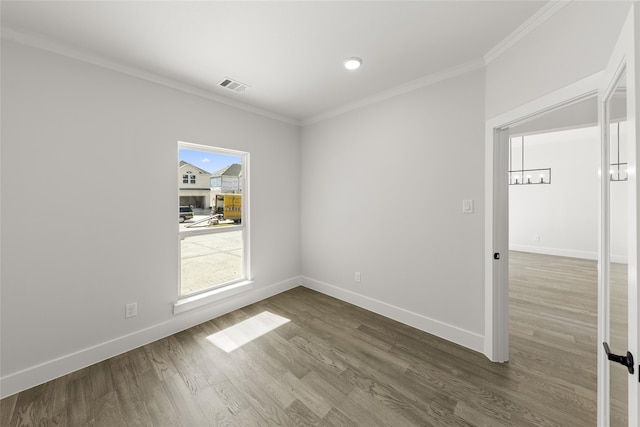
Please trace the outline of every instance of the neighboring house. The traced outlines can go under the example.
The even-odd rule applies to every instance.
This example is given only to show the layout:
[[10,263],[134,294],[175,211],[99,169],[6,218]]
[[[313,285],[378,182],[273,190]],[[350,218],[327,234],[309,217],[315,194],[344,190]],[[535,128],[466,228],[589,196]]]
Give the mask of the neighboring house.
[[242,165],[238,163],[235,163],[212,174],[210,180],[211,193],[215,194],[225,193],[242,194]]
[[179,205],[184,206],[190,205],[195,208],[210,209],[211,203],[210,179],[212,174],[185,161],[180,161],[178,171],[179,199]]

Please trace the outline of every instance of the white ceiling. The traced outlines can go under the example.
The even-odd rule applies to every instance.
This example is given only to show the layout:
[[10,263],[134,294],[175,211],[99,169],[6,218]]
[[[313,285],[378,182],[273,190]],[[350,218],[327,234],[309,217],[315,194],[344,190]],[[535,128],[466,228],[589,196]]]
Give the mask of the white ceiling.
[[[458,68],[484,63],[485,56],[506,40],[531,25],[548,5],[546,1],[291,1],[287,2],[201,1],[41,1],[1,1],[3,37],[60,51],[78,57],[92,58],[94,62],[121,66],[124,70],[188,86],[233,104],[240,102],[295,123],[304,123],[388,91]],[[217,86],[226,76],[251,86],[245,94],[235,94]],[[358,71],[346,71],[342,65],[343,60],[351,55],[363,58],[363,66]]]

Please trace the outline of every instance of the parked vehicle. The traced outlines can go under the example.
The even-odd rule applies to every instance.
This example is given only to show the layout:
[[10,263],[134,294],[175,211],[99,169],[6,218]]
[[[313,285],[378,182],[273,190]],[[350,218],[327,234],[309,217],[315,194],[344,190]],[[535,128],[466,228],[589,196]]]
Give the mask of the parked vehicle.
[[242,195],[236,194],[215,194],[212,200],[212,214],[222,214],[222,220],[232,220],[236,223],[240,223],[242,215]]
[[179,222],[181,223],[193,218],[194,216],[193,210],[192,210],[191,206],[180,206],[179,209]]

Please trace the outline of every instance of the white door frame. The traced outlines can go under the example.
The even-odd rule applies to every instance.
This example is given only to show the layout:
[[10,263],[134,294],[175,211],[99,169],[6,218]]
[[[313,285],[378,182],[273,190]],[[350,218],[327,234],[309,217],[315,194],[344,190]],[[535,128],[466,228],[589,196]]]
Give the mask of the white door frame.
[[[639,408],[640,404],[640,366],[638,362],[640,355],[640,346],[638,334],[640,330],[640,320],[638,315],[640,310],[640,302],[638,290],[638,269],[640,252],[638,234],[640,219],[640,210],[638,206],[640,199],[637,171],[640,151],[640,142],[637,128],[640,123],[640,110],[637,105],[640,100],[640,3],[634,3],[622,29],[604,74],[600,89],[599,108],[600,124],[608,123],[606,104],[623,72],[627,72],[627,113],[628,165],[628,234],[629,238],[628,255],[628,349],[616,349],[611,351],[625,353],[629,350],[635,356],[634,373],[628,377],[628,424],[635,427],[640,424]],[[608,206],[609,184],[608,180],[603,180],[602,190],[600,254],[599,258],[605,266],[599,274],[598,355],[598,426],[608,426],[610,418],[609,369],[625,369],[619,366],[611,367],[601,342],[609,342],[609,317],[610,313],[609,298],[609,241],[603,237],[608,236],[609,218]],[[602,126],[602,159],[603,177],[608,169],[609,131],[608,126]]]
[[[484,353],[493,362],[506,362],[509,358],[508,325],[508,191],[507,173],[508,141],[506,129],[513,125],[535,117],[576,103],[590,97],[595,97],[604,77],[602,72],[588,77],[487,121],[485,131],[485,330]],[[500,254],[500,260],[493,259],[495,252]]]

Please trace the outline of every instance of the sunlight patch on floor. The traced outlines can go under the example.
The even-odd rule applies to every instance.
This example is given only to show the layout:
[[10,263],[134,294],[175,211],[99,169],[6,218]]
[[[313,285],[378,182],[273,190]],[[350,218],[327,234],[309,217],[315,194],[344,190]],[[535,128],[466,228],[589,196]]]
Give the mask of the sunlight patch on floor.
[[271,331],[287,323],[291,320],[267,311],[261,313],[207,337],[208,340],[219,348],[228,353],[233,351]]

